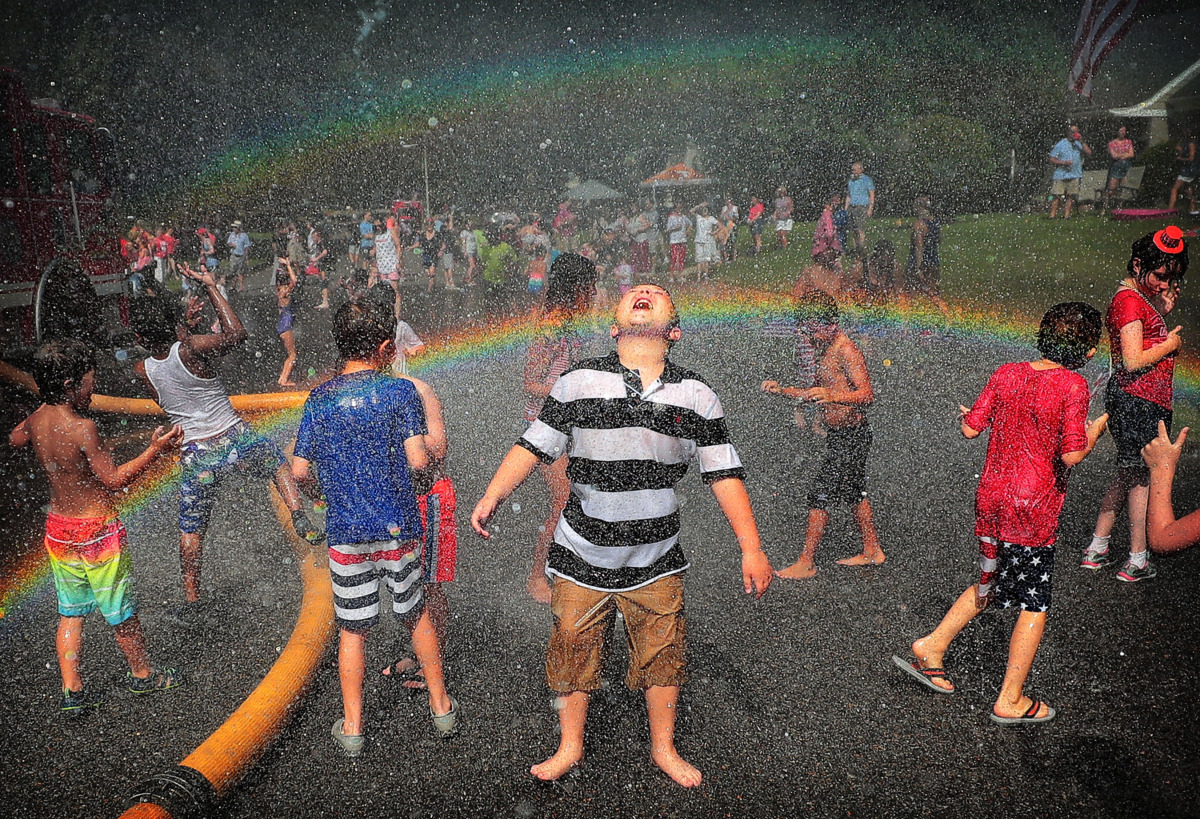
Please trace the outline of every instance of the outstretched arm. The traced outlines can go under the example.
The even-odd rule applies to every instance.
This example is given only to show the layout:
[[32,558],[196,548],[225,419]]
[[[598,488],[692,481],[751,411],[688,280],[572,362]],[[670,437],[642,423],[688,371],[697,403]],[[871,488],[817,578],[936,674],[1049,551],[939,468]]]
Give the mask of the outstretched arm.
[[730,477],[712,482],[711,488],[722,511],[731,525],[741,551],[743,584],[746,593],[761,597],[770,585],[773,575],[773,570],[767,557],[762,549],[758,530],[744,482],[740,478]]
[[223,355],[245,341],[248,335],[240,320],[227,300],[221,293],[211,273],[207,271],[197,271],[185,264],[182,268],[184,275],[204,285],[207,296],[215,309],[221,332],[207,335],[190,336],[182,348],[188,357],[192,355],[204,358]]
[[1172,487],[1178,460],[1189,429],[1185,427],[1173,443],[1170,439],[1164,423],[1160,421],[1158,436],[1143,448],[1142,455],[1150,471],[1147,531],[1150,548],[1156,553],[1169,553],[1182,550],[1200,541],[1200,510],[1194,511],[1182,519],[1176,520],[1171,499]]
[[116,467],[111,453],[100,438],[95,423],[86,420],[80,425],[81,433],[80,447],[97,479],[108,489],[115,490],[128,486],[149,467],[158,456],[179,444],[183,436],[182,428],[177,425],[169,428],[157,427],[152,434],[151,442],[141,454],[122,465]]
[[539,463],[538,457],[526,448],[515,444],[507,454],[472,513],[471,520],[472,528],[481,536],[487,539],[491,536],[486,527],[498,506],[506,500],[528,477]]

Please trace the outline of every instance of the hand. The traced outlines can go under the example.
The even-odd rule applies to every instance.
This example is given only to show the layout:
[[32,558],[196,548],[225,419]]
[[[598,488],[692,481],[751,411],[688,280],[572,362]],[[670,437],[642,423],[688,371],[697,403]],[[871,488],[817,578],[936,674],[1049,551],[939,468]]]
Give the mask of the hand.
[[742,552],[742,575],[745,593],[754,595],[756,599],[761,598],[771,583],[773,576],[773,569],[765,553],[760,549]]
[[781,389],[779,382],[771,380],[766,380],[762,382],[761,390],[765,392],[773,394],[779,394]]
[[1180,293],[1180,285],[1178,280],[1173,280],[1167,290],[1161,294],[1160,299],[1164,314],[1172,311],[1177,304]]
[[471,516],[471,525],[478,535],[486,539],[490,539],[491,534],[486,527],[500,502],[485,495],[476,505]]
[[183,434],[182,426],[174,425],[168,429],[162,426],[157,427],[153,432],[151,438],[150,448],[154,449],[156,453],[161,453],[176,447],[182,442]]
[[800,391],[799,396],[802,400],[811,401],[817,403],[830,403],[832,399],[830,389],[823,387],[815,387]]
[[216,283],[210,271],[204,270],[203,272],[195,270],[185,263],[181,267],[183,273],[186,277],[196,281],[207,287],[215,287]]
[[1182,327],[1177,325],[1168,335],[1167,339],[1163,343],[1168,345],[1168,354],[1177,353],[1182,345],[1181,333]]
[[971,412],[972,409],[960,404],[958,410],[959,410],[958,415],[959,422],[962,423],[967,415]]
[[1109,419],[1109,414],[1105,413],[1093,421],[1089,422],[1087,426],[1087,435],[1090,441],[1094,442],[1098,440],[1105,430]]
[[1164,422],[1159,420],[1159,431],[1157,437],[1145,446],[1142,450],[1142,457],[1150,471],[1165,470],[1174,471],[1190,428],[1183,428],[1175,442],[1171,441]]

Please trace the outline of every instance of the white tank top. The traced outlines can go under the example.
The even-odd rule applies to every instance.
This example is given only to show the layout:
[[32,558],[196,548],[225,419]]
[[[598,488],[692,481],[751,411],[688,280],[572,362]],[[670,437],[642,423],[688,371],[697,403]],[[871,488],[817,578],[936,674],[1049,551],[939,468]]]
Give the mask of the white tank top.
[[240,418],[233,409],[226,390],[219,377],[201,378],[190,372],[181,361],[179,355],[180,342],[175,342],[166,359],[160,360],[150,357],[144,360],[146,374],[158,393],[158,402],[173,423],[182,426],[185,443],[210,438],[226,431],[238,423]]

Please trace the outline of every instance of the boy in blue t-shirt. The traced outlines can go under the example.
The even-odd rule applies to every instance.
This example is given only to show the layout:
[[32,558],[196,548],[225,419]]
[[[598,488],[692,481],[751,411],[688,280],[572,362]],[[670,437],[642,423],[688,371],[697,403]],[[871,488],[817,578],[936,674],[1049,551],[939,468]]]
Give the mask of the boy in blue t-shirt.
[[439,734],[447,737],[456,731],[457,703],[446,692],[436,633],[424,605],[421,551],[422,524],[410,472],[425,468],[429,460],[424,443],[425,423],[420,396],[412,382],[386,374],[395,355],[390,316],[369,303],[349,302],[334,315],[333,331],[339,355],[347,361],[340,374],[314,390],[307,399],[294,451],[293,473],[300,482],[311,479],[310,465],[315,463],[328,505],[327,529],[336,621],[340,631],[339,670],[345,716],[334,723],[331,733],[349,756],[358,756],[363,749],[362,704],[366,635],[379,619],[379,582],[385,581],[393,598],[393,611],[411,631],[413,647],[427,684],[431,717]]

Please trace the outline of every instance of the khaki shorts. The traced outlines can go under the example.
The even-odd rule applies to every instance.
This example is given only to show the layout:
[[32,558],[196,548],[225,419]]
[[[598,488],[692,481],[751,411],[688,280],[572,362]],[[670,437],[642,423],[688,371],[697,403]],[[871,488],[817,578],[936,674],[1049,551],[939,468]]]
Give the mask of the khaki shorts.
[[631,690],[660,686],[678,686],[686,682],[685,631],[682,575],[674,574],[632,591],[606,592],[589,589],[562,578],[554,578],[551,605],[554,623],[547,654],[546,667],[547,684],[555,692],[564,694],[579,691],[594,691],[600,688],[606,640],[618,609],[624,617],[629,659],[626,683]]
[[1068,179],[1057,179],[1052,181],[1051,196],[1073,196],[1078,197],[1080,190],[1080,177]]

